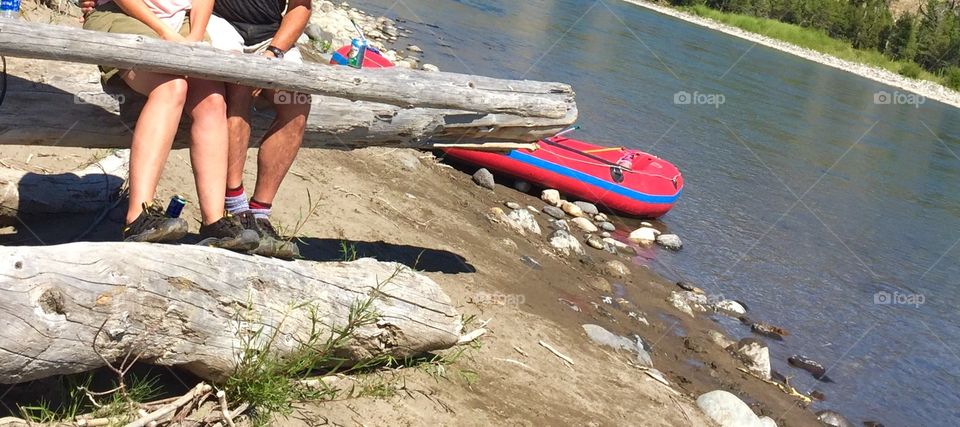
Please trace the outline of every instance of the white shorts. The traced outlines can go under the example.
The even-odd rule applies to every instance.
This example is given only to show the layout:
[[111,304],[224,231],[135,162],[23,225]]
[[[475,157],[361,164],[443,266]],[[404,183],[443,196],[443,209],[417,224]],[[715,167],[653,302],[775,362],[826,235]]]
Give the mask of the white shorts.
[[[255,45],[249,46],[245,45],[242,37],[230,23],[222,18],[212,14],[206,29],[212,44],[215,48],[233,52],[238,52],[254,54],[263,53],[273,40],[269,39]],[[298,48],[294,46],[284,54],[282,61],[288,61],[299,64],[303,63],[302,56]]]

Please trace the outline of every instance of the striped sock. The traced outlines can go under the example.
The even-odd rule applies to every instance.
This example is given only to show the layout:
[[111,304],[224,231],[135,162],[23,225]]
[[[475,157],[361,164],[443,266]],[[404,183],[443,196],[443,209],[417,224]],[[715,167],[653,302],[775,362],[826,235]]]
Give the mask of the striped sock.
[[254,199],[250,199],[249,204],[249,208],[256,218],[261,219],[268,219],[271,212],[272,204],[260,202]]
[[227,189],[225,199],[225,207],[228,212],[232,214],[238,214],[250,209],[245,191],[242,185],[234,189]]

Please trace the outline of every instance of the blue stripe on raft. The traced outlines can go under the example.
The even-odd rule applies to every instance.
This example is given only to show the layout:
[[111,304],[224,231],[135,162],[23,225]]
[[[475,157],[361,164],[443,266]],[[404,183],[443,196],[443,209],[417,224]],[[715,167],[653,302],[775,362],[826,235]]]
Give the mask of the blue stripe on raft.
[[348,63],[348,58],[344,57],[344,56],[337,52],[333,52],[332,58],[337,64],[342,65],[347,65]]
[[682,192],[682,189],[672,196],[665,196],[645,194],[599,178],[577,170],[550,162],[530,155],[513,150],[508,157],[540,168],[581,181],[600,188],[642,202],[660,204],[672,204],[677,200]]

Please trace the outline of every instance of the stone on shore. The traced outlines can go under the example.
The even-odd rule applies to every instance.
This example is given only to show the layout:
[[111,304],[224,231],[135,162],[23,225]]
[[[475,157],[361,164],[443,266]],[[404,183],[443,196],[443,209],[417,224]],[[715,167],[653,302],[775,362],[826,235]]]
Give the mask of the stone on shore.
[[408,51],[416,53],[423,53],[423,49],[418,46],[414,45],[411,45],[407,47],[407,49]]
[[537,235],[541,235],[541,230],[533,214],[526,210],[517,208],[510,212],[506,217],[507,219],[516,223],[522,229]]
[[665,248],[670,250],[679,251],[682,247],[682,241],[677,235],[673,234],[661,234],[656,237],[656,243]]
[[688,291],[672,291],[667,300],[670,304],[682,312],[694,318],[694,310],[702,312],[708,311],[705,307],[708,303],[705,295],[695,293]]
[[761,341],[753,338],[743,338],[733,348],[734,352],[746,366],[750,372],[765,380],[770,380],[771,376],[771,371],[769,351],[767,345]]
[[564,212],[572,216],[576,217],[580,217],[584,214],[581,208],[575,204],[570,202],[563,202],[561,206]]
[[644,349],[642,344],[639,340],[635,341],[625,337],[617,335],[598,325],[590,324],[584,324],[582,326],[588,337],[595,343],[613,348],[616,350],[624,350],[635,354],[635,361],[639,364],[646,367],[653,367],[653,362],[648,352]]
[[427,72],[440,72],[439,68],[435,65],[431,64],[424,64],[422,67],[423,70]]
[[554,230],[561,230],[569,232],[570,228],[569,223],[565,220],[555,219],[550,221],[550,228]]
[[600,250],[604,250],[605,246],[601,238],[592,235],[588,235],[585,240],[588,246],[592,247],[592,248]]
[[492,190],[495,188],[495,182],[492,173],[485,168],[480,168],[482,169],[477,170],[473,176],[472,175],[473,182],[482,187]]
[[599,222],[604,222],[608,221],[608,217],[606,214],[602,213],[599,213],[594,216],[594,219]]
[[767,425],[767,421],[761,421],[759,417],[753,413],[749,406],[733,394],[723,390],[715,390],[704,394],[697,398],[697,404],[702,411],[709,418],[722,427],[758,427]]
[[558,191],[554,189],[544,189],[541,194],[541,199],[549,205],[555,207],[560,207],[560,195]]
[[549,240],[550,245],[563,255],[568,256],[573,253],[581,255],[585,254],[585,251],[579,241],[575,237],[565,230],[556,230],[551,236]]
[[588,219],[584,217],[576,217],[571,220],[571,222],[584,231],[590,233],[597,232],[598,228]]
[[632,241],[641,244],[645,245],[649,245],[655,242],[658,234],[661,233],[657,230],[649,227],[642,227],[638,229],[631,232],[628,238]]
[[604,221],[603,221],[599,223],[599,228],[607,232],[614,232],[616,229],[615,225],[612,223]]
[[630,271],[628,267],[623,263],[617,260],[609,260],[603,264],[603,271],[608,275],[615,278],[624,278],[630,275]]
[[714,330],[707,331],[707,335],[710,341],[714,343],[721,348],[725,349],[737,343],[727,337],[722,333],[718,331]]
[[542,208],[542,212],[556,219],[561,220],[566,218],[566,214],[561,209],[551,205],[547,205]]
[[744,306],[737,301],[731,300],[723,300],[718,302],[714,306],[714,308],[719,311],[736,316],[738,316],[746,314],[746,310]]
[[596,216],[599,212],[598,208],[592,203],[581,201],[577,201],[572,203],[576,204],[580,208],[583,213],[590,216]]
[[831,427],[854,427],[854,425],[844,417],[840,414],[834,411],[824,410],[816,413],[819,420],[824,426]]
[[513,210],[520,209],[521,209],[521,205],[515,202],[507,201],[504,205]]
[[595,276],[594,278],[588,279],[587,284],[593,288],[599,291],[607,294],[612,293],[612,286],[608,280],[602,277]]

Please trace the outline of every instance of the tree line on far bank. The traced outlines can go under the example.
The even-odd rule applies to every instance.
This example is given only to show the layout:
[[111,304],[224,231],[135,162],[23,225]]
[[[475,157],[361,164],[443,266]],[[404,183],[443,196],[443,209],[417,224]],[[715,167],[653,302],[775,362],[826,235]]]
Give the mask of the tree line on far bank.
[[667,0],[675,5],[682,6],[704,5],[720,11],[771,19],[821,31],[834,38],[845,40],[857,49],[878,51],[895,60],[903,62],[898,72],[908,77],[918,78],[922,68],[943,78],[944,85],[960,90],[960,0],[928,0],[917,13],[905,13],[894,20],[886,0]]

